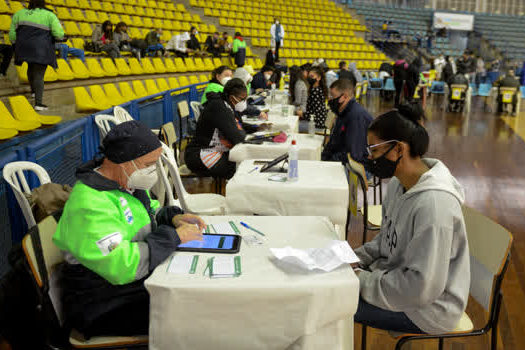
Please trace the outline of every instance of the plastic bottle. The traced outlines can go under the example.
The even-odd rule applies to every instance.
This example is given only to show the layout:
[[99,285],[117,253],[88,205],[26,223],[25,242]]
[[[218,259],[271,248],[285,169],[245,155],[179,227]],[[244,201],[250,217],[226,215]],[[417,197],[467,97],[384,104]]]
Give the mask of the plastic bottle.
[[275,83],[271,85],[271,105],[273,106],[275,103],[276,88],[276,84]]
[[298,148],[296,142],[296,140],[292,140],[288,155],[288,170],[287,181],[292,182],[297,181],[298,179]]
[[311,113],[310,118],[308,125],[308,132],[310,136],[316,135],[315,134],[315,126],[314,115],[312,114]]

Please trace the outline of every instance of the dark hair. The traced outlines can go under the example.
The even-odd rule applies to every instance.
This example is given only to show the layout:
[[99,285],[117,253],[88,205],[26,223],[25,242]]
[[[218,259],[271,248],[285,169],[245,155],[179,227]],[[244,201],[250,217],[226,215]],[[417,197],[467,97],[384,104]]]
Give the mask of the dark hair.
[[312,65],[311,63],[307,63],[300,66],[300,67],[302,71],[306,71],[308,72],[312,69]]
[[120,33],[122,28],[125,27],[127,27],[127,24],[124,22],[120,22],[115,26],[115,30],[113,30],[117,33]]
[[215,35],[220,35],[219,32],[215,31],[217,32],[212,33]]
[[46,8],[46,4],[45,0],[30,0],[28,5],[28,9],[34,9],[38,8],[50,10]]
[[235,36],[238,37],[242,36],[240,32],[235,32]]
[[266,65],[262,67],[261,72],[265,72],[270,71],[273,73],[274,72],[274,68],[270,67],[272,66]]
[[341,92],[349,92],[353,93],[355,89],[356,83],[356,81],[352,74],[352,76],[348,79],[347,78],[341,79],[339,79],[335,81],[331,84],[330,89],[335,89]]
[[195,29],[198,29],[194,26],[193,25],[190,29],[190,33],[191,32]]
[[343,69],[344,66],[347,66],[347,62],[345,61],[340,61],[339,64],[339,69]]
[[228,35],[228,32],[223,32],[223,35]]
[[368,131],[373,133],[380,139],[384,141],[395,140],[405,142],[410,146],[410,157],[421,157],[427,152],[429,145],[429,136],[426,130],[420,123],[425,119],[423,109],[419,103],[402,104],[396,111],[395,109],[381,115],[374,120],[369,127]]
[[223,93],[224,92],[225,97],[233,96],[237,96],[241,94],[242,93],[247,93],[247,89],[246,86],[242,80],[238,78],[234,78],[230,80],[229,80],[224,87]]
[[[324,71],[321,67],[315,66],[310,69],[310,72],[313,72],[322,78],[319,82],[319,86],[322,90],[323,95],[326,100],[328,97],[328,89],[326,81],[326,79]],[[314,86],[310,86],[310,91],[313,87]]]
[[228,67],[230,66],[223,65],[218,67],[214,70],[213,70],[211,74],[212,78],[211,80],[217,80],[216,77],[218,75],[222,74],[224,71],[229,70],[233,72],[232,68]]
[[102,23],[102,33],[106,35],[106,39],[111,39],[112,37],[112,32],[113,30],[111,29],[107,31],[106,32],[106,27],[110,24],[113,29],[113,25],[111,21],[107,20]]
[[289,72],[290,76],[289,89],[290,100],[292,104],[295,102],[295,87],[296,83],[300,80],[304,82],[308,90],[308,83],[306,79],[304,78],[303,73],[303,69],[295,65],[291,67],[290,66]]

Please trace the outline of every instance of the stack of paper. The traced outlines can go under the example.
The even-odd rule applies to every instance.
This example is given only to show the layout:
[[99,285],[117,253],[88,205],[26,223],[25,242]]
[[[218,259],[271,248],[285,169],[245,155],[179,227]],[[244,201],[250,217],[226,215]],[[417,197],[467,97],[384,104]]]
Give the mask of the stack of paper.
[[229,222],[217,223],[211,224],[206,227],[205,232],[206,233],[230,234],[233,235],[240,235],[240,231],[239,230],[233,221],[227,221]]
[[167,268],[167,272],[177,274],[193,274],[195,273],[199,257],[198,255],[184,255],[176,254],[172,256]]
[[277,259],[288,264],[304,269],[309,270],[319,269],[328,272],[333,270],[345,263],[349,264],[361,261],[360,260],[346,241],[333,240],[326,248],[313,248],[305,250],[297,249],[288,246],[284,248],[271,248],[270,250]]
[[241,269],[240,256],[220,256],[210,258],[208,262],[209,276],[212,278],[218,278],[237,277],[241,275]]

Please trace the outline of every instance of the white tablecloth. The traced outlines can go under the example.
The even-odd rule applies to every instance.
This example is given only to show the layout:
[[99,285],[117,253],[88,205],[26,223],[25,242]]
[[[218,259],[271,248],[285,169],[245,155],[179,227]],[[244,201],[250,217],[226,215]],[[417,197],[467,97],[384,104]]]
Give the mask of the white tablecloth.
[[288,133],[288,134],[293,133],[295,134],[299,132],[299,121],[298,116],[283,116],[280,114],[276,114],[270,113],[268,116],[268,120],[255,120],[252,118],[247,118],[243,117],[243,122],[254,125],[260,125],[264,123],[270,123],[273,125],[269,131],[273,132],[276,131],[282,131]]
[[[150,311],[149,350],[156,350],[261,349],[297,349],[320,350],[353,349],[353,331],[352,318],[358,308],[359,282],[349,265],[343,266],[329,273],[286,272],[271,261],[270,247],[282,247],[289,245],[299,248],[324,247],[333,239],[337,238],[332,225],[327,218],[319,217],[206,217],[206,223],[217,223],[232,219],[237,223],[242,220],[265,233],[265,244],[260,246],[250,246],[243,241],[240,249],[242,272],[241,277],[211,279],[203,274],[208,255],[201,255],[195,275],[170,274],[166,270],[169,259],[157,267],[145,283],[151,297]],[[254,233],[239,225],[242,235]],[[176,254],[196,254],[180,252]]]
[[324,138],[319,135],[294,134],[289,136],[287,141],[283,143],[276,143],[266,142],[260,145],[243,143],[235,145],[229,152],[229,160],[233,162],[239,163],[244,160],[253,159],[274,159],[285,153],[287,153],[290,147],[292,139],[296,139],[299,150],[299,160],[320,160],[321,158],[322,146]]
[[346,222],[349,202],[349,188],[344,166],[339,162],[299,161],[299,180],[295,182],[280,182],[268,181],[269,177],[276,174],[268,172],[262,173],[258,171],[250,172],[255,167],[252,160],[247,160],[240,164],[234,176],[228,183],[226,187],[226,200],[228,212],[243,215],[299,215],[309,216],[314,215],[327,216],[334,224],[345,226]]

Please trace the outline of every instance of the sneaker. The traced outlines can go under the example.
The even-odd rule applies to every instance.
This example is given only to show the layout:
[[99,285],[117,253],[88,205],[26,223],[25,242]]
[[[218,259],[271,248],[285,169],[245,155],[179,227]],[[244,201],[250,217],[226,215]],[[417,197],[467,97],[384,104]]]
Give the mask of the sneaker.
[[48,106],[41,104],[39,104],[34,106],[35,111],[44,111],[48,110]]

